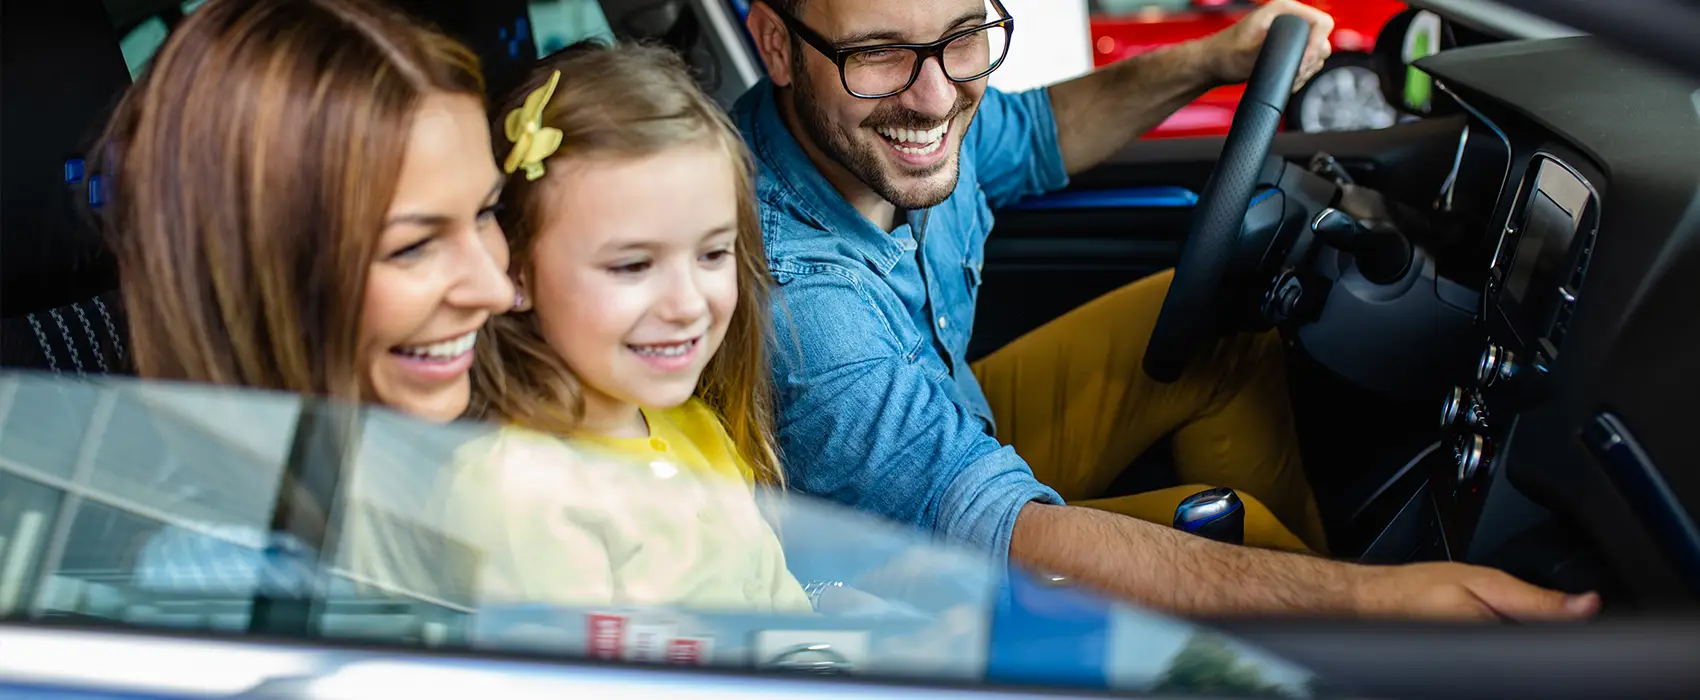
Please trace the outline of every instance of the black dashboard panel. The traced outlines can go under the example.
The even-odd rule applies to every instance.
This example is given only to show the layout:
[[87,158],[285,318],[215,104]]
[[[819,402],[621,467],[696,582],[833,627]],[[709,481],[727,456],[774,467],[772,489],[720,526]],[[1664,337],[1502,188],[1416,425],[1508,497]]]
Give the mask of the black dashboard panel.
[[[1447,51],[1418,62],[1509,144],[1510,161],[1460,157],[1461,170],[1479,169],[1477,184],[1508,169],[1488,220],[1482,324],[1486,345],[1477,377],[1465,378],[1464,410],[1481,410],[1484,424],[1461,437],[1460,450],[1479,450],[1483,476],[1502,470],[1511,483],[1587,533],[1636,601],[1655,606],[1700,602],[1700,534],[1693,525],[1700,510],[1700,84],[1611,51],[1588,37],[1491,44]],[[1517,259],[1530,228],[1551,234],[1558,245],[1523,259],[1536,263],[1519,269]],[[1467,539],[1475,522],[1468,517],[1448,528]],[[1487,386],[1501,371],[1521,377],[1495,389]],[[1524,304],[1530,283],[1546,296]],[[1516,278],[1521,295],[1503,289]],[[1459,483],[1466,501],[1475,486]]]

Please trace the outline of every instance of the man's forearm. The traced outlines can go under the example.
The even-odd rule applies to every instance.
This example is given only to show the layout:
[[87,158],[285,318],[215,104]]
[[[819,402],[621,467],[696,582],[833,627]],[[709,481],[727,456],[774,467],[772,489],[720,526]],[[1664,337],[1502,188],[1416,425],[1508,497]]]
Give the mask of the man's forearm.
[[1200,41],[1193,41],[1132,57],[1049,88],[1064,166],[1070,175],[1092,168],[1218,83],[1208,64],[1208,48]]
[[1187,615],[1224,615],[1279,612],[1285,614],[1354,615],[1354,587],[1363,567],[1313,557],[1227,545],[1129,517],[1078,507],[1032,504],[1026,505],[1017,516],[1010,556],[1027,567],[1068,576],[1085,585],[1159,609]]

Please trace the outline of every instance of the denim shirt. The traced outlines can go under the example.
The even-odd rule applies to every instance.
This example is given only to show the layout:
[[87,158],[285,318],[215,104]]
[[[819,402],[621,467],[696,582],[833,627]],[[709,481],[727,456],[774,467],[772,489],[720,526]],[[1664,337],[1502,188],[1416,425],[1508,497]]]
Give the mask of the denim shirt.
[[771,271],[776,278],[774,376],[779,395],[778,438],[791,486],[988,550],[1001,563],[1006,557],[1017,512],[1028,502],[1062,503],[1057,493],[1037,481],[1025,461],[997,441],[990,407],[966,359],[993,208],[1067,184],[1048,92],[1044,88],[1010,95],[989,88],[962,144],[957,188],[944,202],[928,210],[907,212],[906,221],[888,233],[858,212],[818,171],[781,119],[771,83],[763,80],[737,101],[732,114],[757,159],[761,221]]

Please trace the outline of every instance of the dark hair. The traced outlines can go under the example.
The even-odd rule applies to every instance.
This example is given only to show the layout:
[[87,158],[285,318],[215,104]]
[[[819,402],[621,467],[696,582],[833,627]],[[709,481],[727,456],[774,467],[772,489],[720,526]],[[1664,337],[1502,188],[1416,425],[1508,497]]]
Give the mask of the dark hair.
[[[781,483],[772,427],[774,404],[768,352],[770,275],[767,268],[754,181],[755,166],[740,135],[726,114],[701,90],[678,55],[662,47],[585,41],[551,55],[499,106],[493,131],[497,143],[510,147],[503,130],[506,115],[559,71],[559,84],[542,113],[542,126],[557,128],[565,135],[546,173],[568,160],[599,158],[639,158],[682,146],[704,144],[723,150],[736,183],[738,217],[735,250],[739,297],[724,342],[700,378],[696,394],[718,412],[735,447],[763,482]],[[501,419],[547,433],[571,434],[582,420],[582,395],[578,380],[545,340],[535,313],[518,312],[492,318],[484,339],[478,344],[473,379],[475,416]],[[504,190],[500,223],[510,243],[512,275],[530,275],[537,234],[543,230],[548,210],[543,191],[548,174],[536,181],[514,176]]]
[[361,398],[358,338],[367,273],[400,173],[415,110],[430,93],[450,93],[482,100],[483,85],[477,57],[462,45],[370,0],[214,0],[192,14],[173,32],[141,79],[126,92],[95,155],[115,180],[114,198],[106,210],[128,312],[136,370],[143,376]]

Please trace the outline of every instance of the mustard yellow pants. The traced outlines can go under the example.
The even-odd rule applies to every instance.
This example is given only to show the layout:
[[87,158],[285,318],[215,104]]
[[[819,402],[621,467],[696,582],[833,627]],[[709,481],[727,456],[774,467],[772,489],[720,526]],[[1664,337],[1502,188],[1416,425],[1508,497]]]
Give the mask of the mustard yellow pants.
[[[1168,525],[1180,500],[1212,485],[1234,488],[1246,504],[1245,543],[1253,547],[1326,553],[1326,542],[1317,506],[1303,471],[1289,402],[1282,344],[1276,332],[1233,336],[1200,353],[1175,384],[1158,383],[1146,377],[1140,365],[1172,276],[1172,270],[1147,277],[1097,299],[1025,335],[973,365],[997,421],[999,442],[1010,445],[1031,465],[1038,479],[1057,490],[1067,502]],[[1178,478],[1187,485],[1123,497],[1100,498],[1109,485],[1135,458],[1171,433]]]

